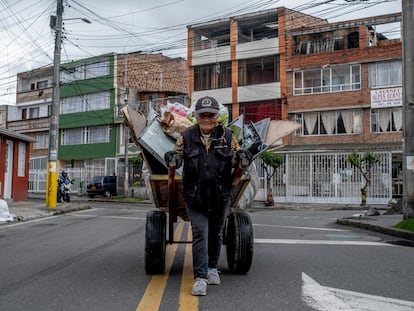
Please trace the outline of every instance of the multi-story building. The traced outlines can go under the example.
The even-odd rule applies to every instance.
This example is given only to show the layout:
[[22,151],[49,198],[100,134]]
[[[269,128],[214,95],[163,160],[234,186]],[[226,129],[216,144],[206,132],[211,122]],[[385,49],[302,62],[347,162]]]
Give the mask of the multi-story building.
[[48,67],[40,68],[17,74],[16,103],[14,106],[8,106],[7,121],[7,128],[34,138],[36,141],[30,144],[30,160],[29,169],[46,169],[47,165],[48,148],[49,144],[49,119],[51,111],[52,97],[53,67]]
[[91,169],[95,175],[100,171],[102,175],[112,175],[123,176],[125,159],[136,156],[138,151],[135,144],[124,138],[130,132],[124,125],[120,110],[126,103],[137,109],[145,111],[150,108],[157,108],[168,101],[183,101],[187,95],[187,81],[186,62],[182,59],[172,59],[161,54],[142,54],[138,53],[122,54],[111,53],[62,65],[62,84],[60,88],[61,104],[59,122],[59,143],[58,156],[62,168],[84,168]]
[[[299,122],[302,126],[285,147],[278,151],[285,153],[287,162],[283,172],[283,183],[276,190],[275,195],[285,199],[304,198],[310,202],[360,203],[361,186],[364,182],[362,175],[347,160],[348,154],[354,151],[362,154],[368,151],[374,152],[380,156],[380,163],[371,169],[371,184],[368,190],[368,203],[386,204],[394,196],[402,195],[402,47],[400,39],[390,39],[375,30],[382,25],[390,25],[401,21],[401,14],[397,13],[311,27],[293,29],[285,33],[286,58],[287,108],[289,119]],[[300,172],[299,176],[293,172]]]
[[[138,53],[122,54],[110,53],[61,65],[58,149],[59,168],[69,170],[77,180],[73,191],[82,190],[86,180],[92,175],[122,175],[125,171],[123,164],[126,157],[132,158],[137,156],[138,151],[134,143],[125,138],[126,129],[119,109],[127,104],[143,111],[153,108],[157,109],[168,101],[188,102],[187,95],[188,78],[186,61],[180,58],[173,59],[160,54],[142,54]],[[31,154],[30,167],[35,173],[30,180],[30,191],[45,191],[48,154],[49,131],[52,97],[53,67],[47,67],[18,74],[16,106],[11,106],[8,115],[8,127],[20,133],[24,133],[35,138],[36,142],[31,144]]]
[[389,40],[383,35],[376,32],[376,25],[401,21],[401,13],[343,22],[333,23],[281,7],[281,8],[188,26],[188,61],[190,72],[189,89],[193,100],[207,94],[214,96],[227,106],[234,118],[243,113],[246,121],[257,121],[264,118],[294,120],[302,126],[296,133],[283,140],[284,146],[277,150],[285,156],[285,162],[274,179],[273,196],[280,202],[306,202],[359,203],[363,177],[347,162],[347,155],[353,151],[361,152],[374,151],[381,156],[381,164],[376,166],[372,173],[372,182],[368,192],[368,203],[387,203],[395,191],[399,193],[398,180],[401,169],[401,80],[401,40]]
[[192,102],[205,95],[210,95],[216,98],[229,109],[230,115],[234,119],[242,113],[246,121],[257,121],[264,118],[279,119],[287,117],[282,100],[287,96],[282,91],[284,82],[283,78],[284,42],[281,42],[279,34],[281,25],[287,28],[292,28],[299,19],[310,24],[327,23],[317,18],[294,11],[287,10],[290,18],[285,21],[282,14],[276,9],[237,16],[188,26],[188,45],[189,85]]

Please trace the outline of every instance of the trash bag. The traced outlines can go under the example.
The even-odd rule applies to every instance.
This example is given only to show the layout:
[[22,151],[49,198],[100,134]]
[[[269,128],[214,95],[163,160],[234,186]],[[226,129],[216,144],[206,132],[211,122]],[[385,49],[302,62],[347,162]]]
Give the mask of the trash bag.
[[10,213],[9,211],[7,202],[1,199],[0,200],[0,221],[13,221],[13,217]]

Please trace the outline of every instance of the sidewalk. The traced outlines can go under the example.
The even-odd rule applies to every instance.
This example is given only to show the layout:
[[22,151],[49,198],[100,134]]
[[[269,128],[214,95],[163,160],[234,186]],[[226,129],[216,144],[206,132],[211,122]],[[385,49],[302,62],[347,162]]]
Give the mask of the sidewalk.
[[[410,241],[414,241],[414,232],[394,228],[392,227],[403,220],[403,214],[396,214],[386,215],[383,207],[379,215],[371,216],[366,216],[363,209],[352,206],[324,205],[290,204],[286,204],[282,207],[279,203],[277,208],[298,209],[312,209],[327,210],[338,209],[355,210],[354,216],[337,219],[338,224],[353,226],[363,229],[374,231],[398,237]],[[13,216],[13,222],[31,220],[76,211],[83,210],[92,208],[91,207],[87,197],[79,197],[73,196],[71,203],[58,203],[55,209],[50,209],[46,207],[44,198],[29,198],[28,201],[12,202],[8,202],[9,213]],[[251,209],[264,208],[262,204],[253,204]],[[412,246],[414,246],[414,243],[406,243]],[[0,225],[7,222],[0,221]]]
[[[8,206],[9,212],[13,217],[13,222],[26,221],[50,216],[82,210],[88,209],[92,208],[87,200],[71,200],[74,202],[66,203],[57,203],[56,208],[47,208],[46,206],[45,199],[33,199],[33,198],[26,201],[11,202],[7,202]],[[4,222],[0,221],[0,225]]]
[[[339,224],[352,226],[367,230],[379,232],[385,234],[390,235],[414,242],[414,232],[393,228],[393,226],[397,224],[403,220],[403,214],[396,214],[388,215],[382,214],[377,216],[365,216],[363,215],[360,217],[357,216],[338,219],[335,221]],[[414,247],[414,243],[407,243],[412,245]]]

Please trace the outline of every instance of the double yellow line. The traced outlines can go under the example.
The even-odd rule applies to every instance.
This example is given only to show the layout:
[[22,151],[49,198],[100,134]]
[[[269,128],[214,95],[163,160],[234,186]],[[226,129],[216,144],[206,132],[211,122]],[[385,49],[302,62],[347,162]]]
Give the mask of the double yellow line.
[[[164,274],[160,275],[153,275],[136,310],[137,311],[157,311],[159,309],[169,276],[172,264],[173,264],[176,252],[177,252],[178,244],[172,244],[167,247],[166,252],[166,270]],[[198,311],[198,297],[190,295],[190,293],[193,283],[192,261],[191,244],[186,244],[183,268],[180,290],[178,311]],[[184,222],[178,222],[174,234],[174,240],[176,241],[181,238],[184,227]],[[187,237],[188,242],[192,239],[191,230],[188,230]]]

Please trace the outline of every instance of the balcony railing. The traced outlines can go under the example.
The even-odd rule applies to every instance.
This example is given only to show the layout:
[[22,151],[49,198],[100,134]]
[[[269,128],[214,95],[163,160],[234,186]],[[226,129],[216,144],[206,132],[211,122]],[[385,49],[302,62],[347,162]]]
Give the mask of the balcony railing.
[[49,117],[42,117],[40,118],[35,118],[22,120],[10,121],[7,122],[7,126],[8,128],[17,132],[23,132],[37,130],[48,130],[50,121]]

